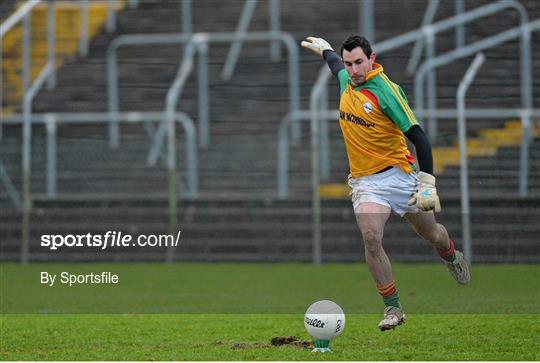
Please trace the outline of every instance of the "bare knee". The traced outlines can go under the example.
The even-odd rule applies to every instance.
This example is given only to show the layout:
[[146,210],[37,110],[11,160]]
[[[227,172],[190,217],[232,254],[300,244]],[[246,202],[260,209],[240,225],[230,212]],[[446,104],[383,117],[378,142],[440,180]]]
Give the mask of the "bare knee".
[[440,224],[436,224],[435,227],[420,231],[419,232],[419,233],[423,239],[424,237],[424,239],[432,244],[437,245],[446,243],[448,239],[448,235],[445,228]]
[[365,251],[371,255],[377,255],[381,253],[382,249],[382,238],[381,234],[374,230],[370,229],[362,232],[364,243]]

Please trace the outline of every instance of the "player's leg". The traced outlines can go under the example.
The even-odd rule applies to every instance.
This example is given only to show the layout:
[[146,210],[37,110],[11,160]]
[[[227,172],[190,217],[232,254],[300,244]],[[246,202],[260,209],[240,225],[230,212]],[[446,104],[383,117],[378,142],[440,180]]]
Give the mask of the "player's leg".
[[439,255],[447,266],[452,276],[461,284],[467,284],[470,280],[470,275],[468,265],[462,253],[454,248],[454,242],[450,239],[446,228],[442,225],[436,222],[435,217],[433,212],[424,212],[420,211],[417,213],[408,213],[404,216],[411,225],[418,235],[435,247]]
[[390,262],[382,246],[382,240],[384,232],[384,227],[390,215],[390,208],[376,203],[362,203],[355,209],[355,214],[357,223],[363,238],[364,244],[366,263],[371,274],[377,286],[385,285],[392,281],[392,270]]
[[433,246],[439,251],[445,251],[449,249],[452,244],[447,231],[444,226],[436,222],[435,217],[433,212],[428,212],[418,211],[418,213],[407,213],[404,215],[405,219],[409,222],[417,234]]
[[393,277],[391,264],[387,255],[382,246],[382,240],[384,233],[384,227],[390,215],[391,209],[383,205],[371,202],[361,203],[355,208],[355,215],[364,243],[366,264],[376,284],[380,294],[386,307],[383,320],[379,323],[379,329],[384,330],[392,329],[403,322],[405,317],[401,308],[399,301],[399,297]]

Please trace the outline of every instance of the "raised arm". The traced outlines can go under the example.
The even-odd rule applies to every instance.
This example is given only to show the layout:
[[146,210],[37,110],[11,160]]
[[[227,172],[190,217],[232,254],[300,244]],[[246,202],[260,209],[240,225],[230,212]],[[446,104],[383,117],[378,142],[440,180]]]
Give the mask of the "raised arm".
[[344,69],[344,66],[339,55],[335,53],[333,49],[327,41],[322,38],[311,37],[307,37],[306,40],[301,42],[301,45],[306,48],[311,50],[322,57],[327,63],[333,75],[337,78],[340,70]]

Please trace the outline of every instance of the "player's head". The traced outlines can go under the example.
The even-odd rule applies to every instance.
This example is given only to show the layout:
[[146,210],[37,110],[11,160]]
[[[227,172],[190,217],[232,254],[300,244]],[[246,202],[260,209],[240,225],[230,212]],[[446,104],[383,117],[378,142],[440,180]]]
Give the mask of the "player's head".
[[376,55],[372,50],[371,45],[367,39],[358,35],[351,35],[343,41],[341,48],[341,57],[345,67],[349,75],[350,81],[353,86],[357,86],[365,82],[366,73],[372,70]]

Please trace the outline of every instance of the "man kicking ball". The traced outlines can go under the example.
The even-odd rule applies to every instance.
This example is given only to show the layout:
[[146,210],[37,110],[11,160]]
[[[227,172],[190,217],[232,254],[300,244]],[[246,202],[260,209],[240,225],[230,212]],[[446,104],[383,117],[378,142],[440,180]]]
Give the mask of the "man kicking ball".
[[[436,222],[434,212],[439,212],[441,208],[433,174],[433,163],[431,145],[409,106],[403,90],[389,79],[380,64],[375,63],[376,57],[368,40],[358,35],[350,35],[342,44],[340,54],[335,53],[331,46],[322,38],[309,37],[300,44],[323,57],[333,74],[338,80],[340,88],[339,121],[348,154],[350,171],[348,184],[351,189],[352,202],[356,218],[364,243],[366,263],[385,305],[384,316],[378,327],[383,331],[394,328],[405,321],[405,315],[401,306],[389,259],[382,246],[384,227],[392,211],[405,218],[419,235],[434,247],[458,283],[467,284],[470,280],[469,268],[462,253],[454,248],[454,244],[444,226]],[[420,171],[416,170],[415,161],[407,146],[404,135],[415,147]]]

